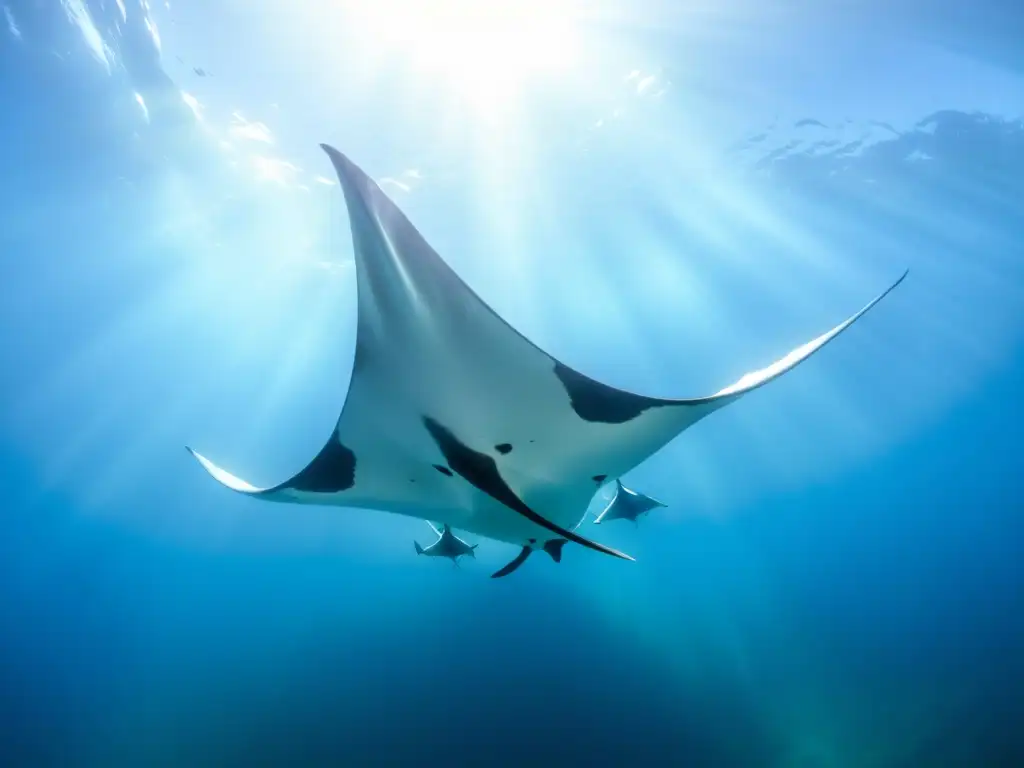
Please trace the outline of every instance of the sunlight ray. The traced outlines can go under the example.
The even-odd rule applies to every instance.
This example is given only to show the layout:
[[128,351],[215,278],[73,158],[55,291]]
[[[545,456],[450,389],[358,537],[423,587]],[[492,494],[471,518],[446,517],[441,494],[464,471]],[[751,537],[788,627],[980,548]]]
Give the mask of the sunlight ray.
[[[342,2],[341,7],[351,21],[380,47],[403,58],[418,77],[442,79],[484,115],[499,113],[518,97],[518,92],[532,76],[548,76],[573,66],[577,42],[573,27],[573,1],[497,0],[484,4],[467,0],[380,0],[374,3]],[[523,55],[523,41],[529,39],[529,55]]]

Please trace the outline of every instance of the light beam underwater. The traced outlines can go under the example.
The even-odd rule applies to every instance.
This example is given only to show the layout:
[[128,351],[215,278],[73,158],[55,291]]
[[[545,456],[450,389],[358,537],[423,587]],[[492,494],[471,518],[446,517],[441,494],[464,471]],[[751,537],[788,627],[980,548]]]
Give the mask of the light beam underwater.
[[659,399],[613,388],[572,369],[541,350],[503,320],[454,273],[374,181],[335,148],[321,144],[333,164],[343,190],[352,230],[357,288],[357,333],[351,381],[339,419],[323,449],[294,477],[270,488],[256,488],[188,449],[214,479],[234,491],[268,501],[371,509],[433,521],[522,548],[516,558],[492,576],[511,574],[535,549],[544,549],[558,562],[565,540],[628,561],[632,557],[575,533],[595,492],[607,479],[621,477],[702,418],[797,366],[857,321],[905,278],[907,272],[854,315],[779,360],[710,396],[693,399]]

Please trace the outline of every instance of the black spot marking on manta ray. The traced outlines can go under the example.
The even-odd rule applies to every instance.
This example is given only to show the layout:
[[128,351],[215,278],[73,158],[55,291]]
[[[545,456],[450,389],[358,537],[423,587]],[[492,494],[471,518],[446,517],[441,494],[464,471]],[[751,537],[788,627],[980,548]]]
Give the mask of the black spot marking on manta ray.
[[655,399],[621,391],[593,380],[556,361],[555,372],[569,396],[572,407],[579,417],[588,422],[619,424],[631,421],[649,408],[662,406],[664,403]]
[[607,474],[598,474],[591,477],[595,482],[599,484],[603,483],[607,478]]
[[530,538],[528,540],[530,544],[535,544],[537,540],[535,539],[537,538]]
[[353,451],[339,441],[333,434],[330,440],[312,462],[308,465],[284,487],[294,490],[321,493],[336,493],[350,489],[355,485],[356,456]]
[[495,445],[495,450],[501,454],[506,455],[513,450],[513,446],[509,443],[502,443]]
[[437,464],[432,465],[436,470],[445,475],[451,477],[453,476],[453,472],[449,468]]
[[617,551],[567,530],[538,514],[522,501],[503,479],[492,456],[474,450],[460,441],[448,428],[428,416],[422,416],[424,425],[444,456],[451,469],[475,487],[532,522],[576,543],[603,553],[626,559],[632,559]]

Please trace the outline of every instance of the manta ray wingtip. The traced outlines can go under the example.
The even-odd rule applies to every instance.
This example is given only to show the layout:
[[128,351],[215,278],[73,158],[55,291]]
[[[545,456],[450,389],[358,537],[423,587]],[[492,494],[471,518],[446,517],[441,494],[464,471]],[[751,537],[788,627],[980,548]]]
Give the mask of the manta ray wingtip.
[[350,172],[354,169],[358,168],[345,154],[330,144],[322,143],[319,146],[328,156],[338,172]]
[[187,445],[186,450],[193,456],[206,472],[222,485],[236,492],[247,494],[263,494],[264,490],[256,487],[224,470]]
[[343,153],[331,145],[321,142],[320,147],[328,156],[343,188],[354,190],[363,195],[368,187],[373,185],[366,173]]
[[869,309],[878,303],[901,284],[909,274],[909,267],[904,269],[898,278],[887,288],[867,305],[854,319],[865,313]]
[[326,143],[320,143],[320,148],[326,153],[335,169],[338,174],[344,176],[351,172],[355,166],[347,156],[339,150],[331,145]]

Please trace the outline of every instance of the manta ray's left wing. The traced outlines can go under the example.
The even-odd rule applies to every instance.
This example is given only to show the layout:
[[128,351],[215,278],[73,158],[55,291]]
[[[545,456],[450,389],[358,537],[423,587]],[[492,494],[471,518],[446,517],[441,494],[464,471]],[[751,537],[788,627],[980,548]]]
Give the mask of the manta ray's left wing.
[[353,235],[358,304],[356,349],[350,386],[339,420],[322,451],[298,475],[272,488],[258,489],[195,455],[211,475],[233,490],[271,500],[380,509],[432,520],[444,519],[462,530],[528,547],[552,534],[610,554],[624,555],[573,533],[595,491],[606,479],[622,476],[685,429],[721,407],[792,369],[847,329],[901,281],[897,282],[853,316],[767,367],[746,376],[710,397],[680,400],[652,398],[604,385],[556,360],[513,329],[491,309],[445,263],[381,189],[342,154],[325,146],[343,188]]

